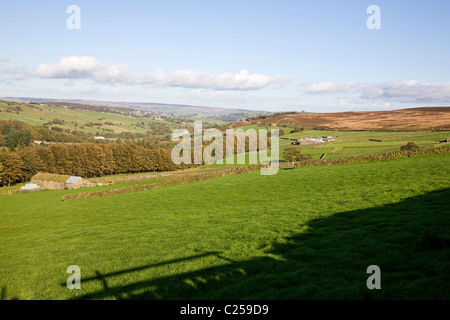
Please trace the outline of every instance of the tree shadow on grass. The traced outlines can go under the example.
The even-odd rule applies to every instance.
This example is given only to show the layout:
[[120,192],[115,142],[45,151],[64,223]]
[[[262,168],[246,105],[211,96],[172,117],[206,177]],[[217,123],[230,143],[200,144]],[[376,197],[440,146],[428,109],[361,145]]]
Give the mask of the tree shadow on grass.
[[16,297],[10,297],[9,299],[7,292],[7,288],[8,287],[4,286],[1,288],[0,297],[0,301],[7,300],[20,300]]
[[[226,265],[113,287],[104,286],[103,290],[83,295],[77,299],[183,299],[187,300],[204,299],[450,299],[450,189],[443,189],[396,203],[383,206],[340,213],[308,222],[308,230],[288,238],[286,242],[273,244],[268,256],[237,262],[229,261]],[[368,290],[366,283],[369,276],[366,272],[369,265],[378,265],[381,270],[381,290]],[[81,281],[104,281],[105,277],[121,275],[154,266],[150,265],[85,279]],[[221,255],[217,252],[204,255]],[[187,259],[200,258],[196,256]]]

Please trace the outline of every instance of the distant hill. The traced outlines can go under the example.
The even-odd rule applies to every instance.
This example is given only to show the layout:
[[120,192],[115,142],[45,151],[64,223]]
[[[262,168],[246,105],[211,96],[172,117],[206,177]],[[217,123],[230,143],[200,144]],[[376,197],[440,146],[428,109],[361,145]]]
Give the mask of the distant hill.
[[230,122],[234,122],[241,119],[263,114],[268,114],[271,112],[261,111],[255,111],[243,109],[224,108],[170,104],[135,102],[117,102],[92,100],[72,99],[51,99],[39,98],[17,97],[6,97],[4,98],[0,98],[0,100],[20,102],[29,102],[48,103],[63,102],[80,104],[131,108],[140,110],[141,109],[153,112],[153,113],[171,115],[213,119]]
[[336,130],[371,130],[375,131],[406,130],[416,131],[423,130],[450,130],[450,107],[422,107],[388,111],[345,112],[329,113],[293,113],[277,114],[258,117],[251,119],[250,123],[264,123],[289,124],[303,127],[311,129],[316,128]]
[[[52,131],[70,133],[77,136],[83,132],[89,135],[97,135],[112,138],[131,138],[153,136],[165,136],[171,133],[174,129],[182,127],[189,127],[194,120],[190,118],[170,115],[158,115],[147,111],[124,108],[120,108],[75,104],[70,103],[52,102],[42,103],[44,102],[16,102],[12,101],[6,102],[0,101],[0,120],[8,121],[11,120],[19,121],[29,125],[48,128]],[[217,120],[204,119],[205,124],[213,125]]]

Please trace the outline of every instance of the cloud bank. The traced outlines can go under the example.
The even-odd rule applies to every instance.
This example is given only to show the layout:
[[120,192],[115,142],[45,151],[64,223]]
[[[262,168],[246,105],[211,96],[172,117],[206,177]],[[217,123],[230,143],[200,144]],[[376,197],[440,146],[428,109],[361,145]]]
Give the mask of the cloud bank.
[[[255,73],[251,74],[246,69],[236,73],[214,74],[206,71],[188,70],[180,70],[173,72],[135,70],[126,64],[121,63],[115,64],[103,62],[92,56],[73,56],[60,58],[56,63],[43,63],[34,68],[23,66],[11,66],[9,57],[0,57],[0,83],[13,85],[16,81],[32,79],[68,80],[72,91],[76,88],[72,84],[88,85],[92,84],[103,87],[115,88],[122,86],[134,89],[138,91],[147,86],[170,90],[174,88],[203,90],[203,97],[208,96],[205,91],[218,98],[221,92],[240,93],[238,102],[247,101],[252,97],[253,101],[261,101],[257,96],[266,97],[259,92],[252,95],[245,95],[247,91],[256,91],[271,87],[275,89],[285,89],[290,105],[304,105],[308,99],[305,94],[317,102],[325,101],[329,104],[344,106],[362,105],[421,104],[450,105],[450,82],[440,83],[425,83],[414,80],[395,82],[372,83],[350,82],[345,83],[325,82],[320,82],[308,85],[303,84],[300,91],[290,86],[291,80],[281,76],[272,76]],[[262,104],[269,102],[263,98]]]
[[414,80],[400,82],[392,82],[369,84],[360,84],[353,82],[349,82],[345,84],[338,84],[331,82],[322,82],[311,85],[305,89],[306,93],[314,95],[328,95],[357,94],[361,100],[376,100],[401,103],[438,104],[446,104],[450,105],[450,82],[442,83],[424,83]]
[[222,90],[255,90],[262,89],[283,79],[279,76],[274,77],[261,74],[251,74],[246,70],[242,70],[238,73],[234,74],[230,73],[214,74],[208,72],[192,70],[183,70],[167,73],[163,71],[149,72],[137,72],[133,70],[126,64],[115,64],[103,63],[94,57],[84,56],[74,56],[70,57],[63,57],[58,62],[51,64],[41,64],[35,69],[30,71],[30,76],[41,78],[54,79],[88,79],[98,83],[105,84],[146,85],[151,85],[159,87],[175,87]]

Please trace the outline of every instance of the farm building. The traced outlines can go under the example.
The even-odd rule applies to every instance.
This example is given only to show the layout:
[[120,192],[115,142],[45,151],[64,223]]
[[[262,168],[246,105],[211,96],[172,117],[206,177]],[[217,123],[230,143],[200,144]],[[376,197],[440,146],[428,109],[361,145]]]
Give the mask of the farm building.
[[301,138],[297,139],[294,143],[291,144],[300,145],[311,145],[323,143],[328,142],[333,142],[337,141],[331,136],[323,136],[321,137],[317,137]]
[[86,187],[92,187],[96,185],[87,180],[80,177],[74,176],[54,174],[44,173],[38,173],[32,177],[31,183],[37,184],[42,188],[46,189],[55,190],[74,189]]
[[311,137],[309,138],[300,138],[294,143],[292,144],[301,145],[312,145],[326,142],[321,138],[315,138]]

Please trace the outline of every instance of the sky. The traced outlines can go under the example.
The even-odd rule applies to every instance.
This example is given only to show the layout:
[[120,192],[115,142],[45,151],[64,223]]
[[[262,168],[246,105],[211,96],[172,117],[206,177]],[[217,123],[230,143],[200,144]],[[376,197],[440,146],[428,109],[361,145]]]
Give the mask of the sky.
[[[450,105],[450,36],[450,1],[318,0],[212,0],[104,1],[62,0],[30,1],[17,0],[0,3],[0,97],[27,97],[161,103],[248,109],[278,112],[288,111],[327,112],[401,109],[413,107]],[[374,4],[380,11],[368,11]]]

